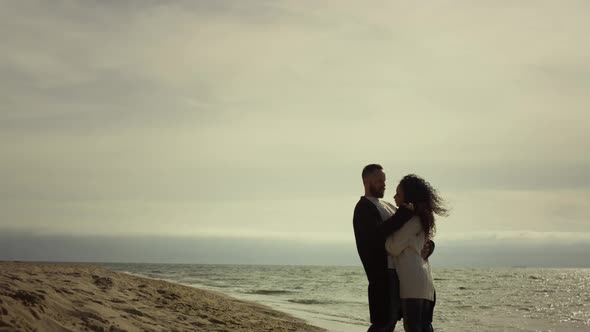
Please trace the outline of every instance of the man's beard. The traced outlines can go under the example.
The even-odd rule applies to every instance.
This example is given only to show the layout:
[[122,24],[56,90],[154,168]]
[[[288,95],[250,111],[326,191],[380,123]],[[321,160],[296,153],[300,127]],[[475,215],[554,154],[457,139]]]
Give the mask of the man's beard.
[[376,187],[371,186],[370,188],[371,194],[374,197],[379,198],[383,198],[384,196],[384,189],[383,189]]

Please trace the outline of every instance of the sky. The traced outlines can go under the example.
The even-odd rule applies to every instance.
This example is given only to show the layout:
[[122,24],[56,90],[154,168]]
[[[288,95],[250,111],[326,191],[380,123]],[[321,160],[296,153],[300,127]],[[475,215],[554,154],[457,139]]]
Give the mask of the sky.
[[590,170],[590,112],[590,45],[587,41],[589,3],[585,1],[439,1],[432,3],[389,1],[180,1],[7,1],[0,2],[0,250],[0,259],[17,260],[359,265],[352,229],[352,211],[363,191],[360,172],[367,163],[381,163],[388,177],[385,198],[391,202],[398,180],[412,172],[428,180],[447,202],[452,214],[437,220],[435,266],[590,266]]

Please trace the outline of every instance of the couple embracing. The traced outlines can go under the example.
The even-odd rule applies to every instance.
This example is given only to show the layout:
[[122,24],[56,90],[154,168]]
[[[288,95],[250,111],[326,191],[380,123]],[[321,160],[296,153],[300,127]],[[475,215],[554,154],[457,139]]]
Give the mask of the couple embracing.
[[428,258],[434,249],[433,235],[435,227],[435,215],[446,215],[447,211],[442,204],[442,200],[432,186],[422,178],[413,174],[403,177],[397,186],[394,198],[397,207],[383,200],[386,177],[382,167],[377,164],[370,164],[363,169],[362,176],[365,192],[355,207],[353,221],[357,250],[369,282],[368,291],[371,325],[368,331],[394,331],[397,321],[403,318],[405,332],[433,332],[432,321],[435,300],[435,291]]

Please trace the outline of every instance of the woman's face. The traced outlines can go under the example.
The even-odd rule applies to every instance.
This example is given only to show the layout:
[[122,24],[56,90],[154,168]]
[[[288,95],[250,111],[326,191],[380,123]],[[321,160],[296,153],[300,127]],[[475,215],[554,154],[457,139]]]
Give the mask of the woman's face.
[[396,189],[396,193],[394,197],[394,200],[397,206],[399,207],[403,204],[405,203],[405,198],[402,189],[400,185],[398,185]]

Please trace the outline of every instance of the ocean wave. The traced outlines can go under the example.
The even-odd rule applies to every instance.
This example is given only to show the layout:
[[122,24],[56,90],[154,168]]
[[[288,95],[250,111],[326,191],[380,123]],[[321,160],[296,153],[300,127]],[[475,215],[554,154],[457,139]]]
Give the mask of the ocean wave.
[[229,285],[216,283],[203,283],[203,285],[208,287],[223,288],[230,288],[233,286]]
[[248,294],[267,295],[275,295],[286,294],[290,294],[294,293],[293,291],[283,290],[270,290],[262,289],[260,290],[253,290],[245,292]]
[[337,302],[333,301],[322,300],[310,299],[289,299],[288,302],[300,304],[316,305],[323,304],[333,304]]
[[543,289],[539,290],[535,290],[532,292],[539,293],[554,293],[555,291],[556,290],[548,289]]

